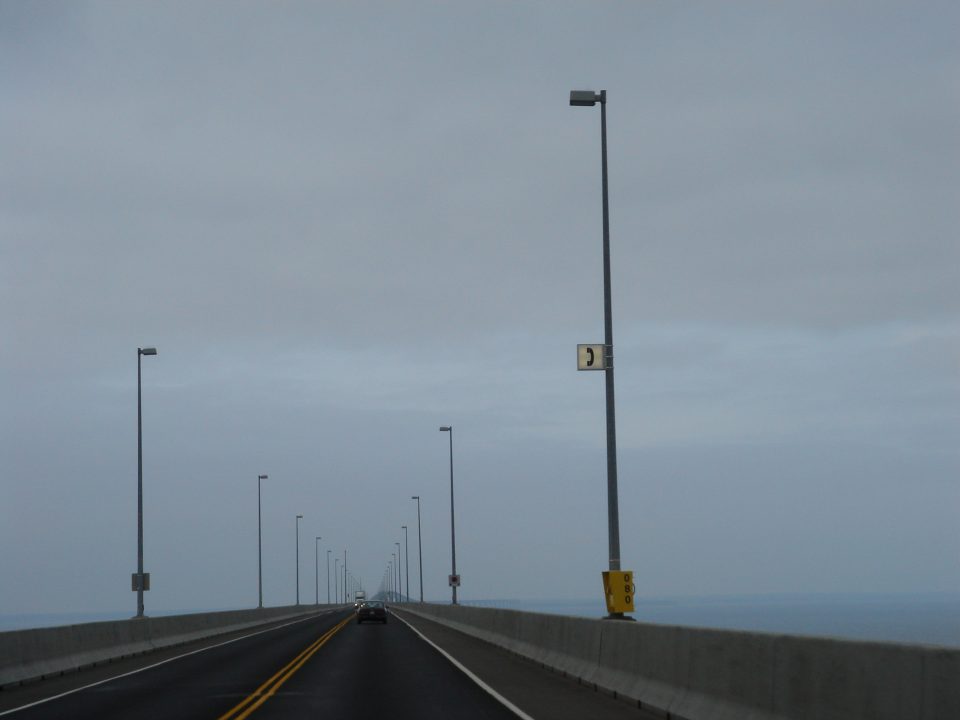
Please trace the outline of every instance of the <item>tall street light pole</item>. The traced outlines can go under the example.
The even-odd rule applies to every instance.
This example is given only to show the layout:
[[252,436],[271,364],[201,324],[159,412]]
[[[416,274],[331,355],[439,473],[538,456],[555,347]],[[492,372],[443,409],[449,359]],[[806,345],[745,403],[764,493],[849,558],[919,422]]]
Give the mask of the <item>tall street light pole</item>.
[[318,563],[319,553],[319,542],[322,538],[322,536],[316,536],[315,539],[315,604],[319,606],[319,567]]
[[[593,106],[599,102],[601,109],[602,198],[603,235],[604,315],[605,341],[605,368],[607,455],[608,530],[609,571],[621,571],[618,497],[614,388],[614,367],[610,247],[607,148],[606,117],[606,90],[598,92],[588,91],[570,91],[570,106]],[[611,616],[622,618],[624,613],[611,612]]]
[[[419,564],[418,562],[420,581],[420,602],[423,603],[423,584],[422,561],[421,523],[420,520],[420,496],[411,496],[412,499],[417,501],[418,529],[418,546]],[[408,586],[408,594],[409,592],[409,584]]]
[[261,481],[269,478],[265,473],[258,475],[258,598],[258,608],[263,608],[262,587],[262,536],[261,532],[262,528],[261,517]]
[[143,490],[142,457],[142,401],[141,378],[141,357],[146,356],[154,356],[158,354],[156,348],[138,348],[137,355],[138,426],[137,430],[138,436],[138,500],[137,571],[133,584],[134,588],[137,592],[137,618],[144,618],[144,602],[143,593],[149,586],[148,576],[144,576],[143,565]]
[[397,570],[398,590],[399,596],[398,602],[403,602],[403,584],[401,574],[401,549],[399,541],[394,543],[397,547]]
[[330,558],[331,550],[328,549],[326,552],[327,556],[326,571],[327,569],[327,604],[330,605]]
[[457,589],[459,584],[459,580],[456,569],[455,532],[454,492],[453,477],[453,457],[452,444],[453,426],[440,426],[439,431],[449,433],[450,480],[451,512],[451,540],[452,568],[450,580],[449,580],[452,591],[452,604],[457,605]]
[[343,579],[344,603],[346,603],[348,599],[347,594],[346,580],[347,570],[347,551],[348,550],[344,549],[344,555],[342,571],[343,573]]
[[299,521],[304,517],[299,513],[296,517],[296,605],[300,605],[299,598]]
[[339,589],[339,558],[335,558],[334,563],[334,588],[335,602],[338,603],[340,602]]
[[[396,580],[397,566],[398,568],[396,553],[391,553],[393,559],[390,566],[391,570],[391,584],[395,595],[396,593]],[[395,598],[393,602],[398,602]]]
[[406,593],[406,600],[409,604],[410,600],[409,597],[410,593],[409,574],[409,559],[408,536],[408,527],[404,524],[402,528],[404,532],[404,547],[405,569],[405,581],[407,590]]

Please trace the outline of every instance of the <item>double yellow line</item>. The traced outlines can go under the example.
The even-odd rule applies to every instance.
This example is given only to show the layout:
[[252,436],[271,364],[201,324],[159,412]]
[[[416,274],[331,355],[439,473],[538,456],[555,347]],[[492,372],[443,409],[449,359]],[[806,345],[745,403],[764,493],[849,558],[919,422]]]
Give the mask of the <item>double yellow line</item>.
[[325,644],[351,620],[351,615],[343,620],[325,633],[267,680],[245,699],[222,716],[217,720],[244,720],[263,704]]

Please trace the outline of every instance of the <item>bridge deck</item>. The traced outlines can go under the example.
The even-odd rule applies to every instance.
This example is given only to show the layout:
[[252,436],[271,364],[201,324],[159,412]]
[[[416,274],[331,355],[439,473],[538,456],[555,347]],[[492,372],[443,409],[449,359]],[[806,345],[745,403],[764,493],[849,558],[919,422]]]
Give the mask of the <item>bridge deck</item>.
[[387,625],[355,625],[351,612],[338,609],[295,622],[285,622],[265,632],[244,632],[158,651],[0,692],[0,716],[27,704],[40,703],[8,715],[16,719],[63,718],[107,720],[111,718],[235,718],[306,717],[357,718],[396,717],[482,719],[517,717],[418,635],[417,631],[528,716],[537,720],[593,718],[643,720],[654,717],[631,706],[489,644],[401,611],[404,623],[394,614]]

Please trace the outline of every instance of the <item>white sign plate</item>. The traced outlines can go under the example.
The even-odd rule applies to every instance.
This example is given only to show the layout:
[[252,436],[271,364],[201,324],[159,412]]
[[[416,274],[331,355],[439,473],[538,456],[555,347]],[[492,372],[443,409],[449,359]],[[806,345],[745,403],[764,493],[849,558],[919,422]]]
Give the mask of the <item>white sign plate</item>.
[[606,346],[602,344],[578,344],[577,349],[577,370],[606,370],[605,356],[606,352]]

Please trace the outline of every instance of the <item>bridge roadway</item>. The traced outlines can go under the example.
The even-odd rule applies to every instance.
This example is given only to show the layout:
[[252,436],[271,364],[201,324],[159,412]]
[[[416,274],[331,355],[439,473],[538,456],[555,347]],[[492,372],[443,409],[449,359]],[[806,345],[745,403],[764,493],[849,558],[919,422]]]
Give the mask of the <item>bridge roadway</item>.
[[461,720],[535,718],[539,720],[582,720],[589,718],[648,720],[653,716],[504,651],[427,620],[391,613],[388,624],[355,624],[353,612],[340,609],[299,620],[155,652],[0,692],[0,717],[21,720],[49,719],[106,720],[112,718],[233,720],[308,717],[338,719],[411,718]]

